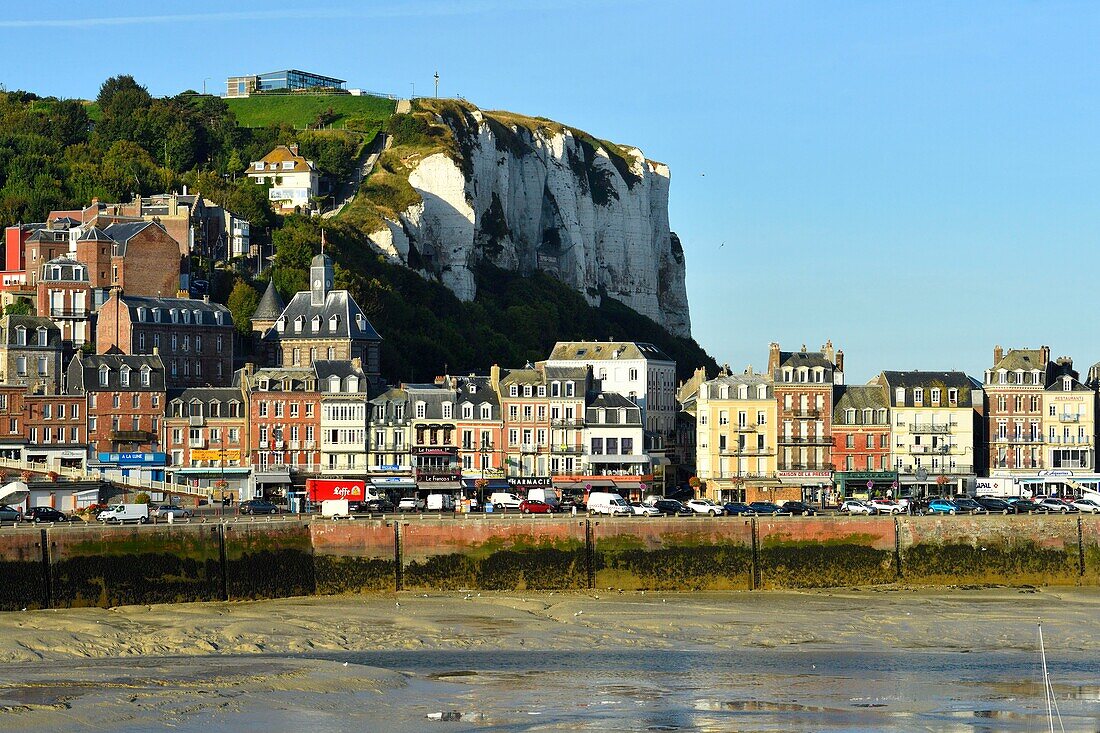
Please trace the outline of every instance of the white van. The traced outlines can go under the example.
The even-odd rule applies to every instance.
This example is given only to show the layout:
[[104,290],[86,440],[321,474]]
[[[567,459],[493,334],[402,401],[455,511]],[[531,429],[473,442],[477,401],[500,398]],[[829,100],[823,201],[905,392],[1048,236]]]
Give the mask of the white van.
[[119,504],[111,506],[96,517],[99,521],[107,523],[121,523],[129,521],[135,521],[145,525],[149,520],[149,508],[148,504]]
[[633,509],[619,494],[606,492],[591,492],[588,499],[587,508],[589,515],[601,514],[629,516],[633,516]]
[[454,511],[455,507],[454,497],[449,494],[429,494],[426,501],[426,507],[427,511],[436,511],[441,512],[450,511]]
[[558,512],[560,509],[560,500],[557,490],[550,488],[530,488],[527,493],[527,499],[541,501],[551,506],[553,512]]
[[522,500],[516,494],[509,492],[496,492],[491,495],[489,502],[494,505],[494,509],[498,508],[503,509],[518,509]]

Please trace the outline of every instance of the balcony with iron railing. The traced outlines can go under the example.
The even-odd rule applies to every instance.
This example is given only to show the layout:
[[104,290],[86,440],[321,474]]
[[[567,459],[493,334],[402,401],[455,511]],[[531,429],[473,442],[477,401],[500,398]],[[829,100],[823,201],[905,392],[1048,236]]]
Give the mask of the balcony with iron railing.
[[558,428],[582,428],[586,425],[584,419],[574,418],[562,418],[560,419],[553,419],[550,421],[551,427]]
[[1060,414],[1058,418],[1060,422],[1071,422],[1075,423],[1080,421],[1081,416],[1078,414]]
[[775,452],[774,449],[768,447],[746,446],[742,447],[738,446],[731,446],[733,447],[720,448],[719,453],[723,456],[766,456],[771,455]]
[[57,307],[51,306],[49,309],[49,317],[54,318],[69,318],[82,319],[87,317],[89,312],[84,308],[75,308]]
[[1057,445],[1080,446],[1088,446],[1092,445],[1093,441],[1091,436],[1052,436],[1047,439],[1047,443]]
[[790,415],[797,419],[813,419],[821,417],[821,410],[817,409],[809,409],[797,408],[789,411]]
[[111,430],[109,434],[109,439],[111,442],[126,443],[151,443],[155,439],[152,433],[147,431],[135,430]]
[[949,425],[943,425],[927,423],[914,423],[909,426],[911,434],[947,434],[951,432],[951,428],[958,425],[956,422]]
[[786,445],[813,445],[826,446],[832,444],[832,438],[828,436],[795,436],[779,435],[778,440],[779,444]]
[[551,452],[556,454],[573,455],[579,455],[584,453],[584,446],[564,445],[555,445],[551,447]]

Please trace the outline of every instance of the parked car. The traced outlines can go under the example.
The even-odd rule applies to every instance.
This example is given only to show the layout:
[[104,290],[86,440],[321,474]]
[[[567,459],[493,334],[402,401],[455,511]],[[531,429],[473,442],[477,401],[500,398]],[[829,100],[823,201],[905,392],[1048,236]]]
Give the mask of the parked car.
[[1018,514],[1036,512],[1041,511],[1039,504],[1031,499],[1025,498],[1017,498],[1009,501],[1013,511]]
[[360,502],[356,502],[350,505],[349,509],[354,512],[367,513],[386,513],[393,512],[395,507],[389,500],[382,498],[375,498]]
[[759,501],[748,504],[755,514],[760,515],[776,515],[782,512],[781,507],[774,503],[765,501]]
[[0,521],[20,521],[22,518],[22,512],[8,505],[0,505]]
[[519,509],[522,514],[531,514],[535,513],[544,514],[549,514],[553,512],[553,507],[548,503],[544,501],[536,499],[525,499],[520,504]]
[[1080,510],[1071,504],[1066,502],[1059,498],[1051,496],[1052,497],[1042,497],[1039,502],[1039,507],[1040,511],[1044,511],[1050,513],[1059,513],[1063,514],[1074,513]]
[[843,501],[838,508],[838,512],[853,515],[871,515],[876,513],[876,509],[871,505],[862,501],[852,499]]
[[653,505],[644,503],[637,501],[633,501],[629,503],[635,516],[661,516],[662,512]]
[[993,513],[1009,514],[1015,511],[1011,503],[1004,499],[988,496],[978,496],[973,500],[988,512]]
[[897,502],[888,499],[880,498],[876,498],[867,503],[874,509],[876,514],[898,515],[906,512],[906,508]]
[[966,497],[957,497],[951,500],[955,505],[958,513],[967,514],[985,514],[989,511],[972,498]]
[[274,503],[259,499],[252,499],[244,502],[239,505],[239,510],[241,514],[251,515],[262,514],[275,514],[279,512],[279,508]]
[[159,505],[152,514],[158,519],[167,519],[170,514],[173,519],[189,518],[193,516],[193,511],[180,506],[166,505]]
[[724,510],[722,506],[709,499],[703,498],[696,498],[688,501],[686,505],[693,513],[715,517],[724,514]]
[[788,501],[781,505],[781,510],[783,514],[813,516],[819,513],[817,509],[801,501]]
[[727,516],[737,516],[742,515],[751,516],[756,514],[749,505],[741,502],[727,502],[722,506]]
[[954,515],[959,513],[959,507],[951,500],[943,498],[934,498],[929,500],[927,508],[928,513],[935,514],[945,514]]
[[695,513],[678,500],[670,499],[657,499],[652,504],[662,515],[669,516],[690,516]]
[[1073,504],[1080,512],[1097,514],[1100,513],[1100,502],[1094,499],[1088,498],[1081,498],[1073,502]]
[[517,494],[510,492],[494,492],[488,501],[494,506],[494,511],[506,511],[510,509],[518,509],[522,501]]
[[425,501],[422,499],[414,497],[405,497],[400,500],[397,507],[397,512],[411,512],[409,511],[422,512],[425,508]]
[[68,516],[54,508],[50,507],[31,507],[23,517],[23,521],[38,523],[47,522],[67,522],[71,520]]

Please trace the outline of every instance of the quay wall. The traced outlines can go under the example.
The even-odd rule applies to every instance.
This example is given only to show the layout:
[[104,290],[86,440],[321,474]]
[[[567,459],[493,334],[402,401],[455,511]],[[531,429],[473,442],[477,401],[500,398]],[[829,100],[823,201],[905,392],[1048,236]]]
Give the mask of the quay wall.
[[897,583],[926,586],[969,585],[1100,585],[1100,516],[1047,516],[909,517],[668,518],[419,516],[343,521],[288,517],[261,521],[190,522],[140,526],[106,527],[80,524],[0,529],[0,610],[269,598],[318,594],[456,590],[742,590],[860,586]]

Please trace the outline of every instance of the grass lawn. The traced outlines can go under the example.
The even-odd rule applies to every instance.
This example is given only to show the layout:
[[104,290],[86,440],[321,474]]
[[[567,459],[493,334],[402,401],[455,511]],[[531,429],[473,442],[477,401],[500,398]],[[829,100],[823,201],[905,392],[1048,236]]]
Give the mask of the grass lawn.
[[365,131],[376,131],[382,123],[392,115],[396,104],[394,100],[370,96],[334,95],[259,95],[254,97],[226,99],[226,103],[236,116],[240,125],[246,127],[262,127],[279,123],[286,123],[300,129],[315,122],[318,114],[331,108],[337,117],[332,123],[332,128]]

